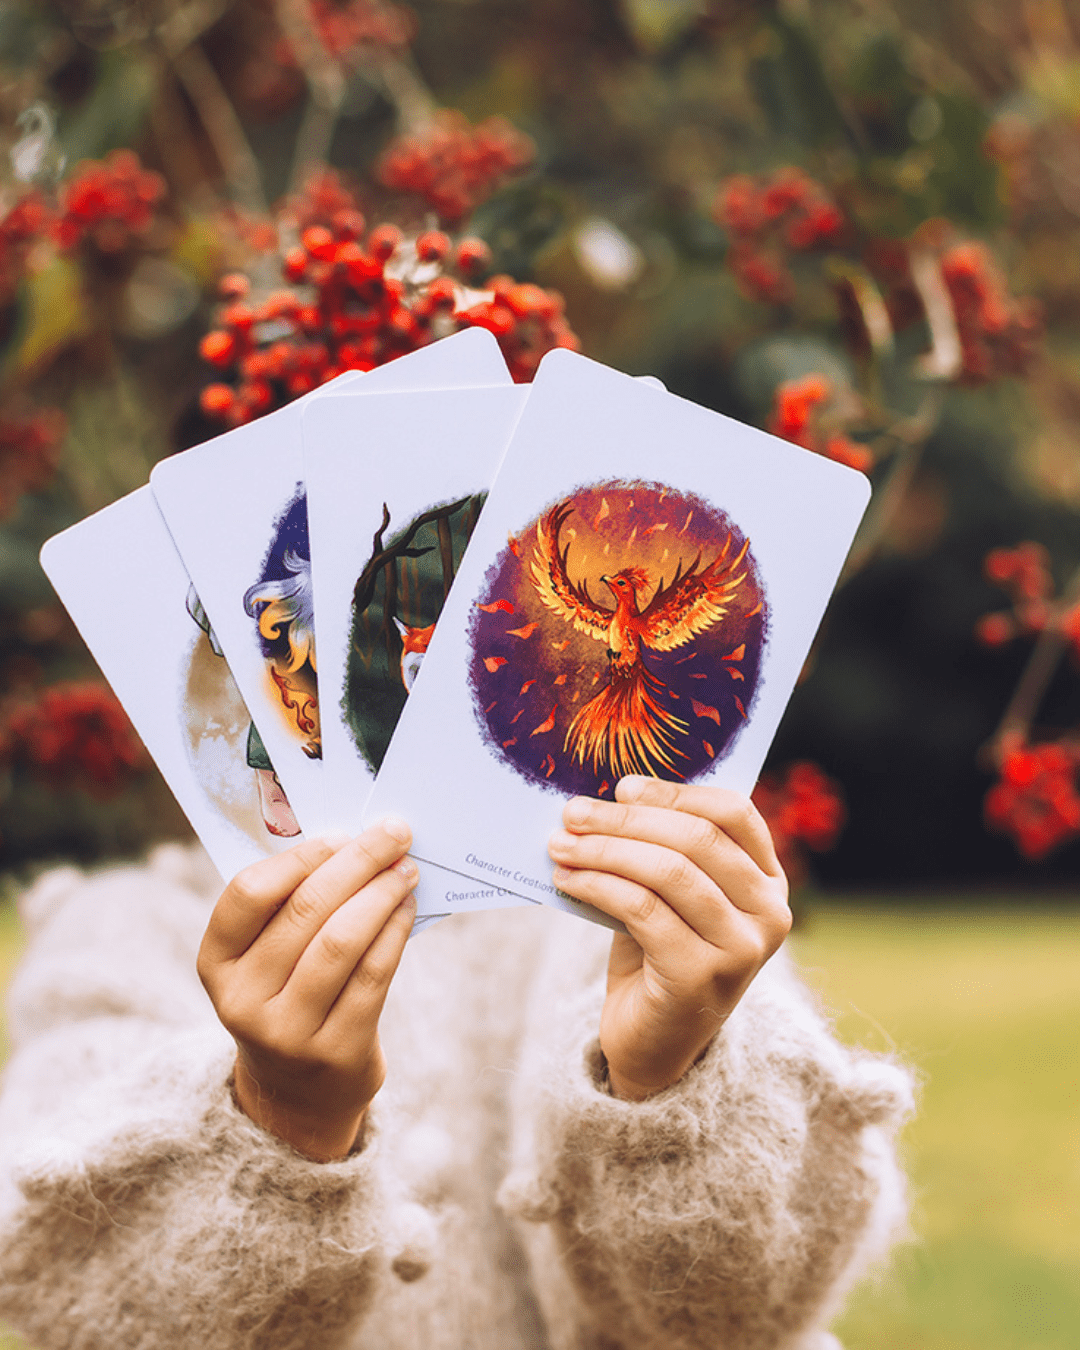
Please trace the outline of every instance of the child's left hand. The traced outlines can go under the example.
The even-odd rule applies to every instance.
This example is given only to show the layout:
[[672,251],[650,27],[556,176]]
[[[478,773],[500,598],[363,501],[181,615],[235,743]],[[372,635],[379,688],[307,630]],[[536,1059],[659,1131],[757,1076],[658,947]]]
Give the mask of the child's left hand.
[[748,799],[726,790],[675,784],[645,777],[627,777],[618,783],[614,802],[574,797],[563,810],[565,829],[554,831],[548,848],[557,865],[553,880],[560,889],[622,921],[629,932],[613,936],[600,1036],[614,1095],[639,1101],[678,1081],[702,1054],[763,965],[782,943],[791,925],[786,882],[765,823]]

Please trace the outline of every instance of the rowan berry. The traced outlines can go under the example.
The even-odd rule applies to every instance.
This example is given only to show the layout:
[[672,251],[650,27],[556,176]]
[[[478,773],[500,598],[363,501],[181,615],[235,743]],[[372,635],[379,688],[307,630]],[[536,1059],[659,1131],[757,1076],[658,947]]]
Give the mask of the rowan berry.
[[235,335],[226,331],[216,330],[205,335],[200,342],[199,351],[202,358],[211,364],[221,367],[227,367],[232,361],[237,351],[237,343]]
[[463,239],[458,243],[455,255],[455,263],[458,270],[468,276],[484,267],[490,261],[491,251],[483,240],[473,237],[468,237]]
[[396,226],[391,224],[384,224],[375,228],[368,237],[368,247],[374,256],[384,262],[390,259],[401,244],[403,237],[402,231]]
[[439,231],[427,231],[418,237],[415,245],[417,256],[422,262],[433,263],[441,263],[447,256],[451,246],[451,241],[447,235]]

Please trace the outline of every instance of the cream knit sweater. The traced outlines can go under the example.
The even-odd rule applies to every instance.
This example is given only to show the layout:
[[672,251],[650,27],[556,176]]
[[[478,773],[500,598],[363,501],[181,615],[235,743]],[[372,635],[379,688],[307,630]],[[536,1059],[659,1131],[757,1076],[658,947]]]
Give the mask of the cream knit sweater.
[[358,1150],[342,1163],[312,1163],[255,1126],[235,1106],[228,1081],[234,1052],[194,974],[194,955],[211,906],[212,873],[194,854],[169,847],[142,868],[115,869],[88,879],[71,868],[49,874],[24,899],[32,946],[10,990],[13,1054],[0,1100],[0,1314],[44,1350],[659,1350],[822,1350],[837,1343],[824,1331],[852,1280],[889,1246],[904,1218],[903,1187],[890,1140],[911,1103],[911,1081],[900,1068],[838,1045],[781,955],[770,961],[702,1061],[679,1084],[641,1105],[615,1100],[602,1089],[597,1034],[608,934],[555,912],[534,909],[453,917],[409,943],[381,1024],[390,1071]]

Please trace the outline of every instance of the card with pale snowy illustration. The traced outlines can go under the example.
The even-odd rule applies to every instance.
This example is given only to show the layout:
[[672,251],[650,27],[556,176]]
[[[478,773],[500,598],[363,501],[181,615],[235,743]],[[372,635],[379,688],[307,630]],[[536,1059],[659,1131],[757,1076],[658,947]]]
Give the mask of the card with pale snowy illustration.
[[571,793],[610,798],[620,776],[636,774],[726,786],[745,793],[752,789],[870,495],[868,480],[856,472],[571,353],[557,352],[545,357],[424,659],[424,676],[410,696],[379,772],[366,814],[401,813],[414,825],[414,857],[579,914],[586,908],[554,889],[545,843]]
[[227,879],[248,864],[298,842],[300,829],[151,493],[146,486],[49,540],[42,550],[42,566],[221,875]]
[[[160,463],[151,476],[153,492],[171,533],[301,825],[311,834],[324,828],[325,818],[312,597],[301,439],[302,410],[341,387],[337,382],[272,414]],[[364,402],[368,393],[511,383],[495,339],[486,332],[470,330],[440,341],[355,379],[349,387],[357,430],[362,424]]]
[[[420,392],[406,398],[371,393],[364,402],[362,423],[356,423],[353,398],[327,396],[304,410],[305,474],[319,672],[322,767],[330,827],[358,832],[363,808],[399,716],[420,674],[427,647],[500,461],[528,396],[528,387],[512,386]],[[520,898],[489,886],[470,887],[454,874],[421,863],[418,910],[490,908],[524,903]]]

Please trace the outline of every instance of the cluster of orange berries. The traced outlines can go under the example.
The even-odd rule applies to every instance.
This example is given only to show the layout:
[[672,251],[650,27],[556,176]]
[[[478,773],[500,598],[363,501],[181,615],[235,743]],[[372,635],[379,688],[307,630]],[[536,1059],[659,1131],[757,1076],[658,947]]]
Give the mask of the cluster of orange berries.
[[416,34],[417,20],[412,11],[405,7],[373,0],[310,0],[308,8],[312,24],[321,43],[330,54],[340,57],[361,47],[401,48],[409,46]]
[[799,761],[788,765],[782,773],[764,775],[753,791],[752,799],[768,825],[781,862],[791,878],[796,881],[805,873],[804,848],[823,853],[835,845],[848,819],[841,786],[812,761]]
[[101,162],[85,161],[60,191],[61,212],[56,225],[56,237],[60,247],[67,251],[87,240],[103,253],[117,253],[128,247],[134,237],[145,233],[153,220],[155,209],[165,194],[166,186],[161,175],[143,168],[138,156],[130,150],[121,149],[112,152]]
[[533,141],[504,118],[494,116],[474,126],[456,110],[441,110],[421,132],[395,139],[385,151],[377,167],[377,176],[386,187],[420,197],[447,222],[459,222],[511,177],[530,167],[537,151]]
[[1017,298],[1009,296],[1002,276],[989,250],[980,243],[969,241],[952,246],[941,257],[942,275],[951,299],[961,345],[963,379],[969,383],[984,383],[1003,376],[1023,374],[1030,366],[1043,331],[1042,312],[1038,302],[1028,297]]
[[34,698],[16,703],[7,713],[0,727],[0,755],[6,763],[24,765],[51,785],[62,786],[75,782],[89,785],[91,789],[103,795],[119,790],[147,767],[146,754],[118,700],[104,684],[90,681],[61,683],[41,690]]
[[1016,746],[1005,755],[997,782],[989,789],[984,802],[984,817],[989,827],[1011,837],[1022,854],[1031,861],[1039,860],[1080,833],[1080,795],[1077,791],[1076,773],[1078,762],[1076,752],[1059,742],[1048,742],[1034,746]]
[[34,242],[52,226],[53,216],[48,205],[40,193],[33,191],[24,196],[12,206],[0,220],[0,304],[6,303],[14,294],[24,274],[27,255]]
[[783,382],[775,389],[773,408],[766,428],[773,434],[862,472],[868,472],[873,464],[873,456],[867,447],[838,431],[827,429],[820,415],[820,410],[832,394],[830,382],[820,374],[811,374],[798,379]]
[[68,425],[63,414],[59,409],[18,410],[0,417],[0,518],[9,515],[24,492],[40,490],[49,483],[58,466],[61,445]]
[[788,251],[803,252],[835,243],[846,228],[844,215],[822,185],[797,168],[785,167],[770,175],[736,175],[725,180],[720,186],[712,207],[713,218],[727,231],[731,241],[726,260],[742,292],[750,298],[774,304],[790,303],[794,296],[794,281],[787,262]]
[[249,281],[242,275],[227,276],[220,285],[226,301],[215,328],[201,340],[201,357],[236,381],[209,383],[200,396],[204,412],[230,426],[241,425],[349,370],[370,370],[463,327],[484,327],[496,335],[515,381],[530,380],[543,354],[557,346],[578,349],[578,342],[565,320],[560,295],[498,275],[474,290],[490,256],[484,241],[466,236],[455,244],[441,231],[427,231],[408,243],[397,226],[382,223],[365,234],[365,217],[354,207],[337,209],[327,224],[308,224],[297,246],[284,255],[284,277],[298,288],[273,293],[259,305],[248,303]]

